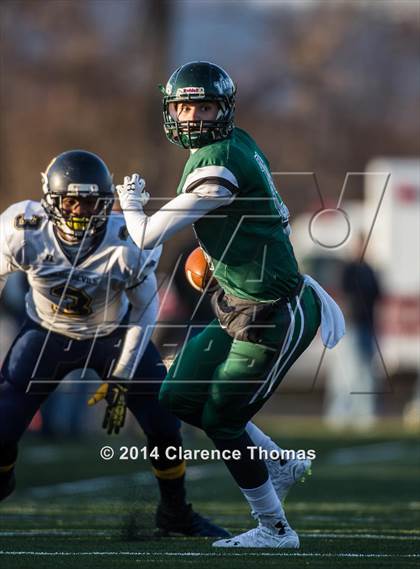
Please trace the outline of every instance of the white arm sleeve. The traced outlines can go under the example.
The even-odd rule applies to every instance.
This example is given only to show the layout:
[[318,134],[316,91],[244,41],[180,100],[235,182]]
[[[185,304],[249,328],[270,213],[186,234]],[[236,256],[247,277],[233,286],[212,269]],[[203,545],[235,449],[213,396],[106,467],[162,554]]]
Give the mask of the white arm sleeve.
[[123,210],[129,234],[138,247],[142,249],[151,249],[167,240],[179,231],[192,224],[211,211],[232,202],[235,196],[225,187],[212,184],[202,184],[194,189],[191,193],[183,193],[174,198],[153,215],[148,218],[141,208],[131,204],[129,208]]
[[122,350],[113,374],[116,377],[131,380],[148,344],[157,318],[159,307],[159,302],[156,278],[155,273],[150,273],[140,284],[130,289],[125,290],[131,305],[131,312]]

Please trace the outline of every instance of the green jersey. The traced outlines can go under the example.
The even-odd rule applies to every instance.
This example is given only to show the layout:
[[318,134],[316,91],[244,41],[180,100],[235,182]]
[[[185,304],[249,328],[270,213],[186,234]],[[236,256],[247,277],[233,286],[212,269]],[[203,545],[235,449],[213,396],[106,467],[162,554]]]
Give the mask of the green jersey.
[[288,235],[289,231],[288,221],[289,212],[277,191],[270,172],[268,161],[251,137],[243,130],[236,127],[230,137],[203,147],[190,154],[176,193],[198,191],[201,184],[215,184],[229,190],[235,196],[231,202],[212,211],[195,222],[194,229],[201,246],[210,257],[215,276],[226,293],[245,299],[267,301],[286,296],[297,286],[299,279],[298,267]]

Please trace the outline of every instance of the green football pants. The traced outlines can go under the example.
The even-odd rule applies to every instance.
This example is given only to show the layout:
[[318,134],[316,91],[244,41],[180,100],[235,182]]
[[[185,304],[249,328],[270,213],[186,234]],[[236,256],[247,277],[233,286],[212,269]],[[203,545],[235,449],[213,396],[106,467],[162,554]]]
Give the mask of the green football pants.
[[303,287],[300,297],[296,297],[289,303],[279,306],[274,317],[261,329],[262,343],[252,343],[233,339],[220,327],[218,320],[214,320],[202,331],[185,344],[170,368],[160,390],[160,402],[183,421],[203,429],[210,438],[228,439],[240,437],[247,423],[269,398],[294,362],[310,344],[316,333],[320,323],[320,311],[319,302],[311,288]]

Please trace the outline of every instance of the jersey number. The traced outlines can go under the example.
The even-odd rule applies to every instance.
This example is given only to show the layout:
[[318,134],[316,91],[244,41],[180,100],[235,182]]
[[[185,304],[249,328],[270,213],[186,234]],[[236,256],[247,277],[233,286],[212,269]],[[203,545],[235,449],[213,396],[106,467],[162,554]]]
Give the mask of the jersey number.
[[68,286],[60,285],[52,288],[50,292],[51,295],[59,298],[59,304],[53,304],[52,307],[53,311],[60,314],[71,317],[76,316],[89,316],[92,312],[91,304],[93,299],[83,290]]

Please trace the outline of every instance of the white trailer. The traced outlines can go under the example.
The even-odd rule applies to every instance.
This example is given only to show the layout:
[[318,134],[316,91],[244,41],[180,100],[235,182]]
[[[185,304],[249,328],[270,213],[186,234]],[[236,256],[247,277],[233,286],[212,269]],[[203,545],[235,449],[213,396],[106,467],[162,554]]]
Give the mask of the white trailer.
[[388,360],[394,369],[405,370],[418,369],[420,364],[420,301],[420,159],[377,158],[367,164],[365,182],[365,207],[367,220],[374,216],[381,193],[383,197],[374,225],[370,242],[368,247],[370,260],[380,274],[385,296],[380,315],[381,346]]
[[[420,159],[378,158],[369,162],[364,173],[353,173],[348,176],[364,176],[364,201],[350,201],[346,199],[345,186],[341,198],[337,197],[337,205],[329,205],[327,210],[321,213],[305,213],[296,217],[292,224],[292,242],[303,271],[311,274],[340,301],[340,281],[341,267],[354,253],[354,244],[359,234],[364,233],[366,240],[365,258],[377,272],[384,294],[378,313],[378,341],[382,357],[388,373],[419,370],[420,364]],[[318,338],[315,343],[298,361],[289,373],[293,378],[289,385],[295,387],[295,376],[312,376],[322,353],[322,347]]]

